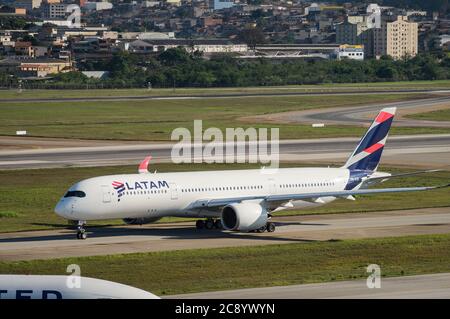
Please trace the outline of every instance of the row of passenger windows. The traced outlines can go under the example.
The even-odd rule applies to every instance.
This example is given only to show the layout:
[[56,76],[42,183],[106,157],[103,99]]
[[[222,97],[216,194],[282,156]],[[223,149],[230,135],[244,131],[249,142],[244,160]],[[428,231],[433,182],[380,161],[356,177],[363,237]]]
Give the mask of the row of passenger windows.
[[294,184],[284,184],[280,185],[280,188],[291,188],[298,187],[296,188],[303,187],[310,187],[329,186],[333,186],[336,184],[333,182],[320,182],[318,183],[312,183]]
[[[181,189],[181,192],[186,193],[200,192],[211,191],[220,191],[243,190],[252,190],[263,189],[263,185],[254,185],[252,186],[234,186],[220,187],[198,188],[193,188]],[[292,184],[281,184],[279,188],[293,188],[308,187],[329,186],[333,186],[336,184],[333,182],[322,182],[320,183],[314,183]],[[128,195],[137,195],[154,194],[158,194],[167,193],[167,190],[142,190],[140,191],[126,191],[125,194]],[[66,194],[65,198],[70,196],[67,195],[75,196],[72,194]],[[77,197],[82,197],[81,195]]]
[[252,186],[239,186],[219,187],[199,188],[191,188],[183,189],[180,191],[185,193],[189,192],[196,192],[215,191],[220,191],[239,190],[252,190],[261,189],[264,187],[260,185],[254,185]]

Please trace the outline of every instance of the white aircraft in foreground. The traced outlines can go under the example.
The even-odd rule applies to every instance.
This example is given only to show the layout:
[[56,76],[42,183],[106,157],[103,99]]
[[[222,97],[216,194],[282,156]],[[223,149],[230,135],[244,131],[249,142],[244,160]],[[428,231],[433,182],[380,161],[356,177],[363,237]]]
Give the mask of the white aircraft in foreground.
[[85,239],[87,235],[84,226],[88,220],[123,219],[126,224],[141,224],[153,222],[165,216],[203,218],[196,221],[196,228],[222,228],[226,230],[244,231],[273,232],[276,226],[270,221],[272,213],[281,210],[327,204],[339,198],[354,200],[354,195],[423,191],[449,186],[391,188],[367,189],[368,187],[394,177],[418,174],[432,171],[423,171],[397,175],[377,171],[381,156],[395,112],[397,108],[385,108],[380,112],[343,167],[339,168],[285,168],[276,170],[269,174],[265,169],[190,172],[162,173],[149,173],[147,169],[149,158],[144,159],[139,168],[139,174],[115,175],[90,178],[74,184],[56,206],[55,212],[64,218],[78,222],[77,239]]
[[[62,276],[56,275],[0,275],[0,299],[160,299],[158,296],[143,290],[133,287],[109,281],[85,277]],[[77,280],[80,285],[76,285],[72,280]]]

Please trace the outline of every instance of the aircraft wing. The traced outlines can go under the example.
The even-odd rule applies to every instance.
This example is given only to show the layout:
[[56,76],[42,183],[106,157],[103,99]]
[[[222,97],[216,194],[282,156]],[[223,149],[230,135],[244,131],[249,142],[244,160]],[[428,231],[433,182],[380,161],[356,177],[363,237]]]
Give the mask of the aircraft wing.
[[450,184],[446,185],[439,186],[421,187],[416,187],[394,188],[367,189],[351,190],[338,191],[330,192],[321,192],[301,194],[274,195],[267,196],[265,200],[269,202],[278,201],[282,202],[286,201],[297,200],[305,200],[323,197],[344,197],[358,195],[366,195],[386,193],[412,192],[419,191],[424,191],[442,188],[449,187]]
[[198,200],[190,205],[189,209],[214,208],[225,206],[229,204],[247,201],[259,200],[271,204],[278,203],[280,204],[296,200],[309,200],[324,197],[346,197],[356,195],[366,195],[386,193],[412,192],[419,191],[424,191],[448,187],[450,187],[450,183],[446,185],[425,187],[388,188],[372,189],[346,190],[342,191],[322,192],[290,194],[262,196],[248,196],[217,199],[212,199]]

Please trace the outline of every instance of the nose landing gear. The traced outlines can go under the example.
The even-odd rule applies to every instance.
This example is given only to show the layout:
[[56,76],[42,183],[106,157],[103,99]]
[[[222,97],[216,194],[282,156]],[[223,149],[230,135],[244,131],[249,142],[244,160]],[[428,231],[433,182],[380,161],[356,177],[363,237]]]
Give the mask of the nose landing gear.
[[78,221],[77,232],[77,239],[85,240],[87,237],[87,233],[84,227],[86,224],[86,222],[84,221]]

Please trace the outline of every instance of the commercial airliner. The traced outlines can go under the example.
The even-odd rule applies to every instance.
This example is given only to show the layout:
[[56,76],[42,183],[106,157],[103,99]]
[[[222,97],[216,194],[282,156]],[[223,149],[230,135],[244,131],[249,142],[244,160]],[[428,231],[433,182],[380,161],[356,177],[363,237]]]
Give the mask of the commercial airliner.
[[368,187],[395,177],[418,174],[431,171],[423,171],[397,175],[377,171],[380,160],[393,119],[396,108],[384,108],[377,116],[343,167],[339,168],[285,168],[272,171],[262,169],[163,173],[149,173],[147,169],[149,157],[139,165],[139,174],[115,175],[90,178],[74,184],[60,200],[55,209],[57,214],[67,219],[78,222],[77,239],[86,239],[87,235],[84,227],[87,221],[122,218],[126,224],[143,224],[153,222],[165,216],[174,216],[199,218],[196,223],[196,228],[214,228],[246,232],[252,231],[265,232],[275,232],[275,225],[270,220],[274,212],[287,209],[296,209],[329,203],[339,198],[354,200],[354,195],[362,195],[404,192],[423,191],[450,186],[387,188],[368,189]]
[[80,285],[76,285],[71,281],[75,278],[71,276],[51,275],[0,275],[0,299],[160,299],[158,296],[143,290],[133,287],[109,281],[86,277],[76,277]]

